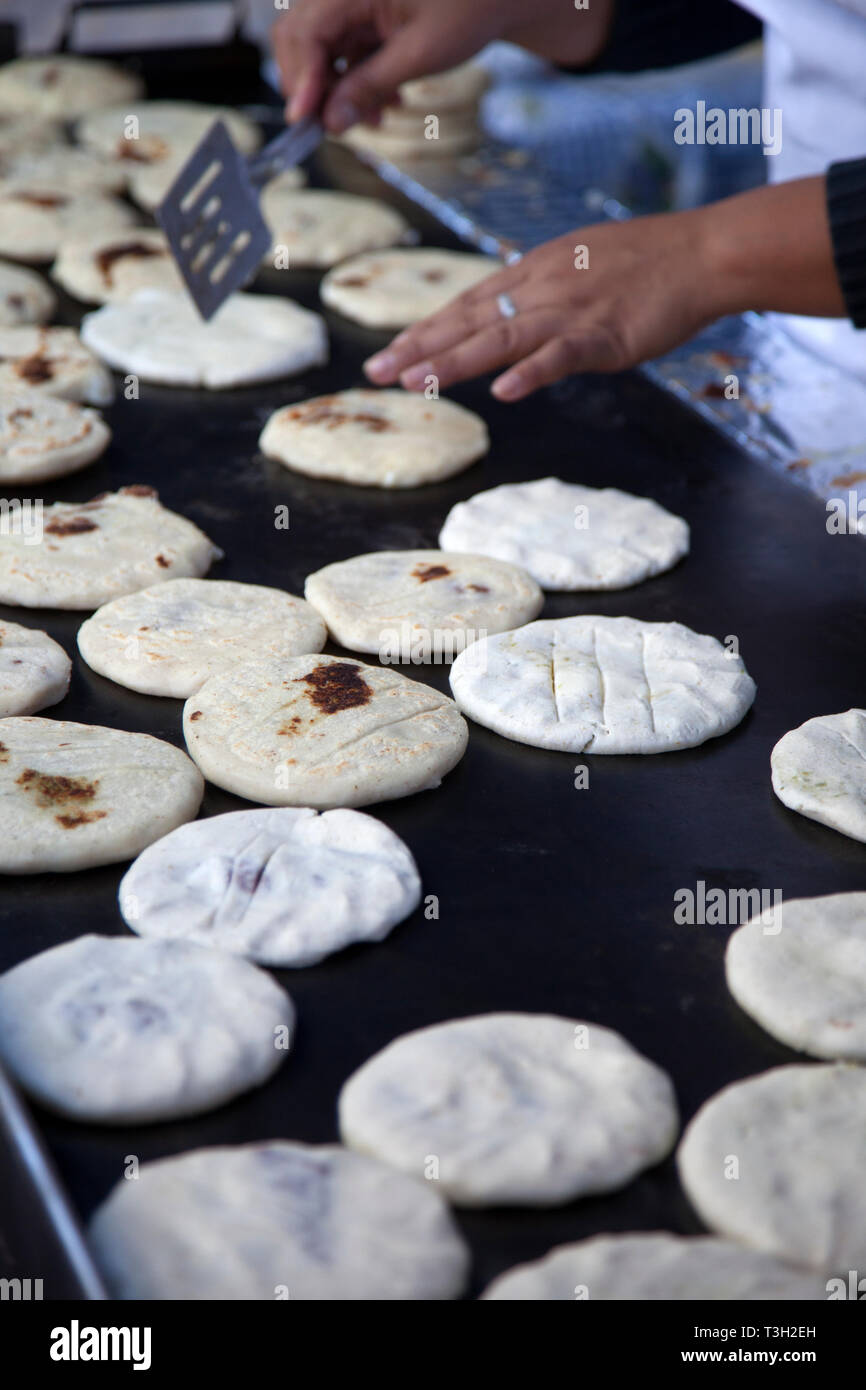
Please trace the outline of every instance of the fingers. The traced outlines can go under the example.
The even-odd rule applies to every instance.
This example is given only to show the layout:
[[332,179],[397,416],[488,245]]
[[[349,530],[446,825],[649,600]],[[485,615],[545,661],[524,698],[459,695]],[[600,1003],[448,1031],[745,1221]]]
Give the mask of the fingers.
[[296,79],[288,82],[284,79],[285,88],[290,95],[286,110],[288,122],[294,122],[315,114],[324,100],[329,80],[330,65],[327,52],[322,44],[308,44],[302,56],[294,51],[293,56],[294,61],[300,60],[302,64]]
[[514,402],[522,399],[544,386],[550,385],[576,372],[601,372],[618,371],[631,364],[623,347],[614,335],[596,327],[587,327],[582,333],[579,328],[571,328],[568,334],[552,337],[494,381],[491,386],[491,393],[502,402]]
[[[450,68],[475,54],[497,32],[498,20],[487,14],[482,24],[468,12],[456,22],[447,22],[428,4],[410,13],[402,6],[374,4],[371,0],[299,0],[297,8],[276,23],[273,30],[274,48],[288,102],[288,114],[292,121],[321,109],[323,123],[332,134],[340,134],[358,121],[371,121],[386,106],[396,100],[399,86],[408,80]],[[333,62],[339,58],[349,58],[347,73],[334,80]]]
[[378,384],[387,384],[394,381],[414,365],[455,346],[490,325],[494,317],[488,306],[466,306],[457,301],[447,309],[401,334],[383,351],[368,360],[363,367],[369,378]]
[[324,108],[323,121],[330,133],[339,134],[357,122],[367,120],[396,100],[399,86],[404,82],[451,66],[471,53],[454,53],[454,44],[447,25],[443,26],[428,7],[384,39],[383,43],[370,57],[354,66],[336,85]]
[[335,83],[333,63],[340,57],[353,60],[370,52],[380,42],[375,28],[370,22],[365,5],[354,0],[299,0],[291,11],[276,21],[272,28],[272,43],[287,103],[286,114],[289,121],[318,113]]
[[516,362],[532,352],[550,336],[553,324],[553,311],[539,310],[511,319],[498,319],[462,341],[422,362],[414,364],[400,375],[401,386],[409,390],[424,390],[430,377],[434,377],[440,388],[489,372],[508,363]]
[[496,303],[497,294],[507,292],[514,297],[516,306],[520,308],[518,288],[520,283],[519,267],[514,267],[502,273],[489,277],[451,302],[438,312],[396,336],[386,349],[370,358],[364,365],[365,372],[375,383],[383,385],[394,381],[412,365],[450,348],[499,320],[500,316]]

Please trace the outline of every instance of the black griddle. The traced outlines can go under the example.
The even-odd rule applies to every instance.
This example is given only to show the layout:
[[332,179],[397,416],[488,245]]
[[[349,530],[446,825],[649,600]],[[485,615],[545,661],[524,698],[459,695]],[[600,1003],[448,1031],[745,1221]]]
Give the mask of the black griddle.
[[[402,1032],[447,1019],[494,1010],[548,1011],[611,1026],[672,1075],[685,1122],[705,1099],[731,1081],[796,1058],[740,1012],[725,988],[722,959],[728,928],[674,924],[674,893],[703,879],[709,887],[781,889],[786,898],[866,888],[866,847],[792,813],[772,793],[768,757],[777,738],[809,717],[866,704],[866,548],[860,538],[827,535],[823,505],[746,456],[679,403],[636,375],[575,379],[514,407],[495,403],[484,380],[448,393],[486,418],[493,438],[490,456],[449,482],[402,493],[347,487],[293,475],[257,453],[257,437],[270,412],[284,404],[363,382],[359,364],[390,335],[364,330],[327,311],[332,362],[293,380],[225,393],[142,387],[139,401],[118,400],[106,413],[115,435],[107,455],[82,473],[40,487],[45,501],[79,501],[132,482],[154,485],[165,504],[194,520],[226,553],[210,575],[303,591],[305,575],[327,563],[378,548],[433,547],[450,506],[486,487],[551,475],[595,486],[613,485],[657,499],[692,525],[692,554],[672,571],[630,590],[598,595],[547,595],[542,617],[595,613],[683,623],[721,639],[734,634],[759,689],[755,706],[737,730],[696,750],[661,756],[579,757],[522,747],[473,724],[466,757],[438,790],[367,808],[406,840],[418,860],[425,892],[440,900],[437,921],[418,910],[382,944],[351,948],[310,969],[274,972],[298,1005],[297,1045],[274,1080],[230,1105],[190,1121],[116,1130],[70,1123],[37,1109],[33,1115],[78,1213],[85,1219],[120,1177],[127,1154],[145,1161],[203,1146],[275,1138],[332,1143],[338,1088],[361,1063]],[[670,1159],[615,1194],[544,1211],[507,1209],[457,1213],[473,1255],[471,1295],[516,1262],[539,1257],[556,1244],[604,1232],[661,1229],[698,1232]],[[0,969],[85,932],[126,933],[115,904],[124,865],[74,874],[0,878]],[[136,695],[90,672],[75,652],[75,633],[86,614],[8,608],[3,617],[45,629],[76,656],[70,696],[46,715],[152,734],[181,746],[181,702]],[[38,1253],[18,1246],[15,1272],[44,1277],[46,1298],[70,1293],[69,1261],[33,1269]],[[318,274],[279,272],[256,282],[317,308]],[[208,785],[202,815],[249,807],[247,803]],[[446,667],[402,667],[409,676],[447,691]],[[429,243],[453,243],[415,210],[411,217]],[[290,507],[289,531],[274,528],[275,507]],[[589,789],[574,788],[578,765],[589,767]],[[81,307],[66,300],[63,318],[77,323]],[[405,207],[391,189],[379,195]]]

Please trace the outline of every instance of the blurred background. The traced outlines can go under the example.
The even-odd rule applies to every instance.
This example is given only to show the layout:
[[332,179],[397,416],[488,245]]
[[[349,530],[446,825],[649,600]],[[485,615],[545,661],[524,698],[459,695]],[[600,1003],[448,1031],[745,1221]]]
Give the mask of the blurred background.
[[[566,73],[508,44],[491,45],[480,58],[494,80],[483,102],[482,121],[487,132],[511,148],[527,150],[571,187],[600,187],[635,212],[692,206],[763,182],[766,163],[758,146],[677,146],[672,113],[680,106],[694,107],[698,99],[722,108],[760,106],[761,50],[759,25],[727,0],[702,0],[700,25],[690,15],[688,46],[679,41],[675,23],[665,28],[661,52],[658,37],[641,40],[640,34],[614,55],[620,68],[649,66],[649,71]],[[123,53],[145,69],[150,94],[239,101],[267,99],[261,75],[268,55],[270,29],[278,13],[274,0],[96,0],[84,4],[61,0],[0,0],[4,53],[50,51],[65,46],[87,52]],[[696,49],[715,49],[713,56],[695,61],[676,61]],[[671,0],[672,19],[685,3],[694,7],[695,0]]]

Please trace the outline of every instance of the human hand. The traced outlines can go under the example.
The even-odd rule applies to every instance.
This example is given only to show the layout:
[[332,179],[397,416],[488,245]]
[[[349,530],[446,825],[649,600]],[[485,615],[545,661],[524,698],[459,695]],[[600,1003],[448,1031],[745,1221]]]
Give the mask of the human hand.
[[[360,120],[375,124],[382,109],[395,101],[401,83],[444,70],[468,60],[493,39],[508,39],[551,59],[576,65],[593,60],[603,45],[612,12],[612,0],[595,0],[590,10],[578,10],[558,0],[458,0],[298,0],[272,27],[274,49],[288,103],[287,116],[291,122],[321,111],[324,124],[331,133],[340,133]],[[334,66],[341,59],[346,70],[340,75]]]
[[[706,256],[705,211],[691,212],[581,228],[532,250],[518,262],[461,295],[436,314],[404,331],[364,365],[368,376],[377,386],[398,382],[409,390],[421,390],[432,375],[442,387],[507,366],[490,388],[498,399],[513,402],[567,375],[578,371],[615,372],[662,353],[690,336],[723,310]],[[513,304],[517,314],[505,318],[498,304],[502,294]]]
[[[669,351],[718,317],[750,310],[824,316],[845,316],[846,306],[835,268],[827,211],[825,177],[818,176],[758,188],[702,208],[583,228],[538,247],[513,266],[488,278],[432,316],[406,330],[364,365],[376,386],[399,382],[408,389],[423,389],[427,377],[435,376],[442,387],[506,366],[490,387],[497,399],[514,402],[571,373],[619,371]],[[509,296],[517,311],[514,317],[503,317],[497,302],[502,294]]]
[[[520,7],[516,0],[423,0],[301,0],[273,26],[273,44],[288,101],[287,116],[291,122],[321,110],[323,122],[331,133],[339,133],[360,120],[374,122],[383,107],[396,101],[398,87],[405,81],[449,68],[469,59],[501,31],[505,10]],[[336,72],[333,64],[342,59],[347,67],[343,76]]]

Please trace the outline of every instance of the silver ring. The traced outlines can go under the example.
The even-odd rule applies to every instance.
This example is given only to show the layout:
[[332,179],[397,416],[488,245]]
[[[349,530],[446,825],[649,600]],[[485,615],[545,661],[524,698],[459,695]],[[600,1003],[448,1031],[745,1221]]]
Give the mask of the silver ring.
[[518,312],[517,308],[512,299],[507,293],[500,293],[497,297],[496,301],[499,312],[503,318],[508,319],[514,318]]

